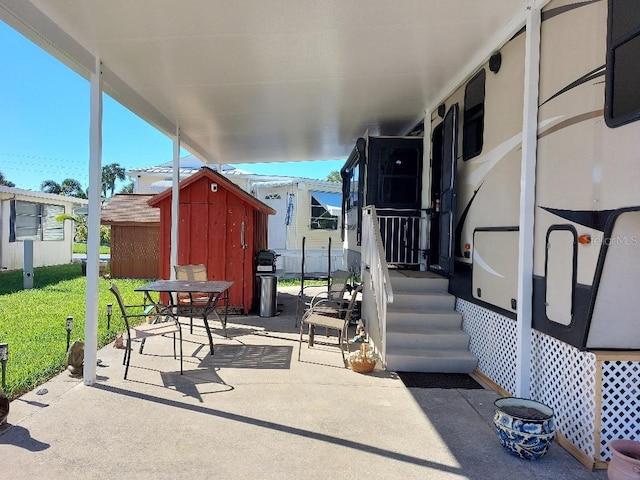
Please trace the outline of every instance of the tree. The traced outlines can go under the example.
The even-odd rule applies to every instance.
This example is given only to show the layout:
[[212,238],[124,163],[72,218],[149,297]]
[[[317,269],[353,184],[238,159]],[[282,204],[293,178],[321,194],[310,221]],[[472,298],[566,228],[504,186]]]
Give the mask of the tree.
[[42,191],[53,194],[86,199],[87,197],[86,193],[83,189],[79,181],[71,178],[68,178],[63,180],[60,184],[53,180],[46,180],[42,182],[40,187]]
[[115,189],[115,185],[117,180],[124,181],[126,178],[125,169],[117,163],[113,163],[108,165],[103,166],[102,171],[102,188],[103,196],[107,198],[107,193],[110,193],[109,197],[114,195]]
[[128,184],[122,187],[119,193],[134,193],[134,183],[133,181]]
[[342,179],[339,171],[331,171],[327,176],[326,181],[332,182],[336,182],[341,183]]
[[8,181],[2,172],[0,172],[0,185],[10,187],[15,187],[15,184],[12,182]]
[[79,215],[75,216],[67,214],[61,214],[56,217],[56,221],[61,222],[68,220],[74,222],[74,241],[86,243],[87,237],[87,217],[83,215]]

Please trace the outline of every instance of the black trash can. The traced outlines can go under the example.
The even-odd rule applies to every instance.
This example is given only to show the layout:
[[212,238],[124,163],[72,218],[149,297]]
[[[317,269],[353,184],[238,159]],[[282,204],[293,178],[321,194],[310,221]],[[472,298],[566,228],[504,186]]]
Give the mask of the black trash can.
[[260,291],[259,304],[259,317],[272,317],[276,316],[277,302],[277,276],[273,275],[258,275]]

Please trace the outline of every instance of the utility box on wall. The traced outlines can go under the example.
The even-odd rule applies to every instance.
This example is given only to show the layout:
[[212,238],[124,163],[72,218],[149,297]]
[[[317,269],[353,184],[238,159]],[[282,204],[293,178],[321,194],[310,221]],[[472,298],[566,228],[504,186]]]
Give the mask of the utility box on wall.
[[[206,264],[209,280],[233,281],[230,293],[229,306],[240,308],[246,314],[254,304],[255,278],[254,261],[258,252],[267,248],[268,215],[275,214],[274,210],[206,166],[198,173],[182,181],[179,186],[178,263],[182,265],[193,264]],[[169,279],[171,275],[170,255],[171,247],[171,208],[172,190],[168,189],[149,200],[149,205],[160,209],[159,279]]]

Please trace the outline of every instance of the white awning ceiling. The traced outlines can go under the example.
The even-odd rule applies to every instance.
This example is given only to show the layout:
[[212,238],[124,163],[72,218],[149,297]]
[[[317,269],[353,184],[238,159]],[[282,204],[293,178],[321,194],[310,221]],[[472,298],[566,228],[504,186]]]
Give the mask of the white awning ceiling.
[[348,0],[0,0],[0,17],[85,77],[95,70],[95,58],[100,58],[106,92],[170,136],[180,127],[183,146],[208,163],[236,163],[333,159],[346,158],[358,137],[368,129],[372,134],[404,134],[424,118],[425,108],[432,108],[468,73],[523,24],[526,0]]

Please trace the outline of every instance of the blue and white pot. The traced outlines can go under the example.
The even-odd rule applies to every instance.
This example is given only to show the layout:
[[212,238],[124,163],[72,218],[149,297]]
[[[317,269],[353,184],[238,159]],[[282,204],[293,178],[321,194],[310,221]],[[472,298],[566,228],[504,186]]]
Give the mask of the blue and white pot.
[[554,412],[551,408],[537,401],[512,397],[505,397],[496,400],[494,404],[496,408],[494,418],[494,423],[497,435],[505,450],[512,455],[525,459],[532,460],[538,459],[545,455],[555,436]]

